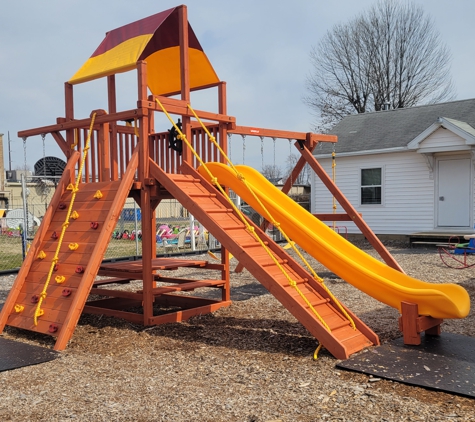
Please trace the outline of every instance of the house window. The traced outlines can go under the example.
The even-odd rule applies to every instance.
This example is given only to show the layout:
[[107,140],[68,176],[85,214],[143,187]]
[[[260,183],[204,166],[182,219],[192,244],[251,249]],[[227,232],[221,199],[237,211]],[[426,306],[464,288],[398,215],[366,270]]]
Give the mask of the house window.
[[370,204],[382,204],[382,168],[371,168],[369,169],[361,169],[361,205]]

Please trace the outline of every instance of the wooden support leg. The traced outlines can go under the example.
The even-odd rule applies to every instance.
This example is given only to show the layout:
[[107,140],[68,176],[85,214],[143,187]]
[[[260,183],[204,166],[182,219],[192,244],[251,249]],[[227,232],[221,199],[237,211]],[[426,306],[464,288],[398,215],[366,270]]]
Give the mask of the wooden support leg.
[[433,318],[429,316],[419,316],[418,311],[418,305],[416,304],[405,302],[401,302],[401,316],[399,320],[400,331],[403,331],[403,336],[404,344],[411,345],[421,345],[421,340],[420,333],[424,332],[428,335],[440,335],[441,331],[441,327],[440,326],[443,321],[442,319]]
[[402,330],[403,336],[404,344],[413,345],[420,345],[421,341],[420,334],[417,330],[418,306],[417,304],[402,302],[401,307],[400,329]]

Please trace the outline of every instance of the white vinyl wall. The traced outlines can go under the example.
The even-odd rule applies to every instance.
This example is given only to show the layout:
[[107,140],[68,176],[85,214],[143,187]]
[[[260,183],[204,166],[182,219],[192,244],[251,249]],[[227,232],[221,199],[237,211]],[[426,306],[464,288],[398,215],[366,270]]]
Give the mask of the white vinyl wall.
[[[336,184],[350,202],[363,217],[366,222],[376,234],[410,234],[415,232],[430,231],[436,229],[435,212],[435,169],[431,168],[423,154],[409,151],[345,157],[341,156],[336,158]],[[361,205],[361,169],[382,168],[382,205]],[[312,173],[312,186],[311,207],[312,213],[333,213],[332,203],[332,196],[317,176]],[[359,229],[351,222],[337,222],[337,226],[343,226],[350,233],[360,233]],[[332,175],[331,164],[331,158],[318,159],[318,160],[330,176]],[[344,212],[338,202],[337,213]]]

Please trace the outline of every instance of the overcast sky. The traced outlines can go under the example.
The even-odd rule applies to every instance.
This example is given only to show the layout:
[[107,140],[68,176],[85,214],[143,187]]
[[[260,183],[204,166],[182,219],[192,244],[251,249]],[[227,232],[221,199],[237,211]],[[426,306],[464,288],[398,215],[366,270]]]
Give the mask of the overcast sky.
[[[236,118],[239,125],[307,132],[312,129],[313,115],[302,99],[305,94],[305,80],[311,71],[310,50],[336,23],[344,23],[375,2],[368,0],[340,0],[336,1],[310,0],[279,1],[273,0],[189,0],[187,4],[189,21],[220,79],[227,82],[228,113]],[[10,132],[12,169],[23,166],[23,141],[17,137],[17,131],[56,123],[56,118],[64,115],[64,85],[89,57],[104,38],[104,32],[181,4],[175,1],[159,0],[17,0],[1,2],[0,41],[0,133],[4,133],[5,168],[9,169],[7,133]],[[475,98],[475,24],[475,2],[471,0],[416,0],[433,18],[443,40],[452,52],[452,75],[456,89],[456,99]],[[76,118],[87,117],[92,109],[106,108],[105,80],[75,86]],[[135,107],[135,74],[119,77],[119,108],[128,109]],[[244,162],[261,170],[260,139],[247,137]],[[41,137],[27,139],[27,161],[30,167],[43,156]],[[242,138],[234,136],[232,140],[232,158],[237,164],[243,161]],[[277,147],[276,164],[281,166],[289,152],[289,142],[283,139]],[[274,153],[272,139],[264,140],[264,164],[274,164]],[[64,158],[49,135],[46,140],[46,154]],[[202,109],[207,99],[197,97],[195,107]],[[164,122],[163,131],[170,126]]]

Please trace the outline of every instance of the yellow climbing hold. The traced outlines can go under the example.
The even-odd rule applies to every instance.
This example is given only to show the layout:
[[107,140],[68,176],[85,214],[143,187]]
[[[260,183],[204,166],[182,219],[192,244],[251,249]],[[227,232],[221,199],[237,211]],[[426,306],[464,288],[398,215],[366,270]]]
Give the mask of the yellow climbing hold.
[[69,190],[73,191],[74,190],[74,186],[71,182],[67,187],[67,190]]
[[19,304],[16,304],[14,307],[14,309],[16,313],[20,313],[24,310],[24,306]]
[[69,244],[69,248],[72,252],[73,251],[77,250],[79,246],[78,243],[71,243]]
[[98,189],[94,195],[94,198],[99,199],[101,199],[103,196],[102,192],[99,190]]
[[46,254],[45,252],[41,250],[38,254],[37,257],[38,259],[42,259],[46,258]]
[[74,219],[80,218],[79,217],[79,213],[77,211],[73,211],[71,214],[71,218]]
[[43,315],[44,315],[44,310],[42,309],[38,309],[36,313],[36,316],[39,317]]
[[65,276],[61,276],[59,275],[55,277],[55,279],[56,283],[60,284],[64,283],[66,279]]

